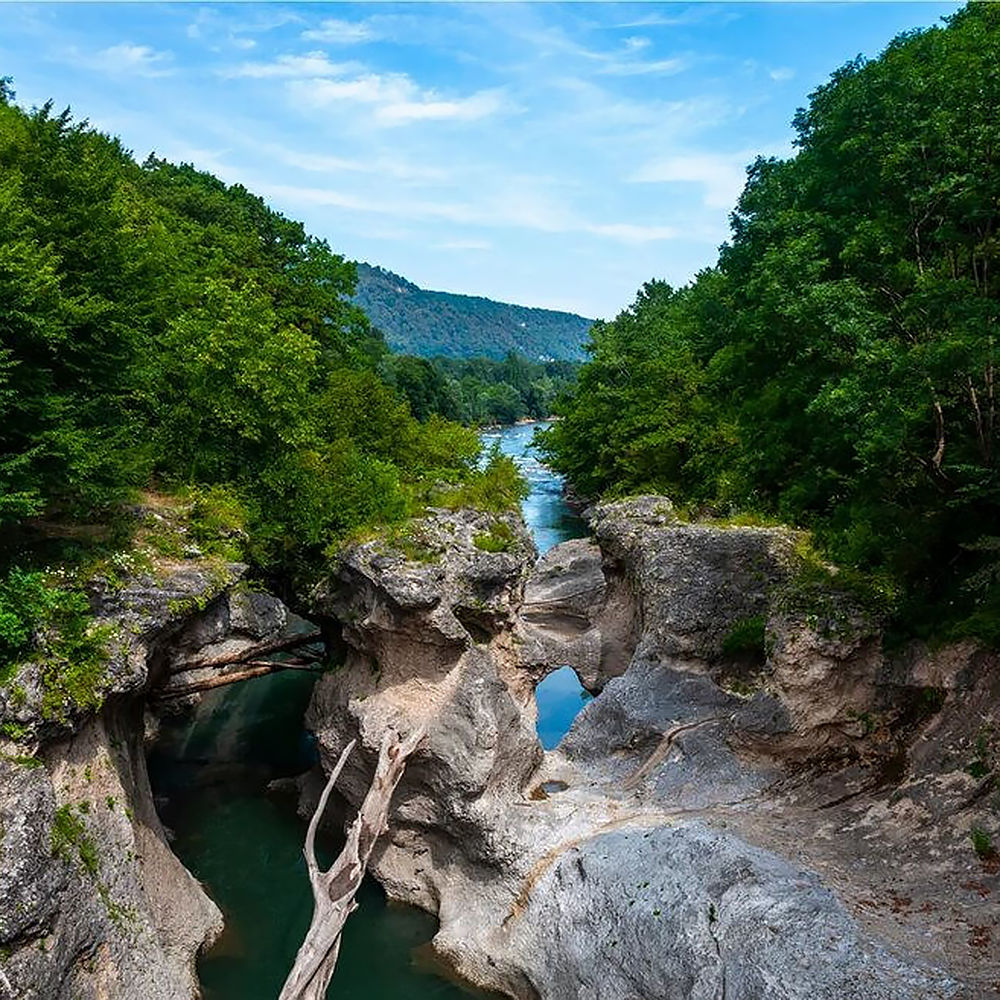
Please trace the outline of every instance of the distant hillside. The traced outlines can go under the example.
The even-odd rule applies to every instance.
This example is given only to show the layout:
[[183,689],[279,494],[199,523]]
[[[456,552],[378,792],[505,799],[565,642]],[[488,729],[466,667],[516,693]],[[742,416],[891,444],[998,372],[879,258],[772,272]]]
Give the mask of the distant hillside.
[[592,321],[571,313],[501,303],[486,298],[425,290],[382,268],[359,263],[355,301],[383,333],[389,346],[395,350],[427,357],[444,356],[457,358],[483,356],[500,359],[513,349],[531,359],[580,360],[583,356],[582,346]]

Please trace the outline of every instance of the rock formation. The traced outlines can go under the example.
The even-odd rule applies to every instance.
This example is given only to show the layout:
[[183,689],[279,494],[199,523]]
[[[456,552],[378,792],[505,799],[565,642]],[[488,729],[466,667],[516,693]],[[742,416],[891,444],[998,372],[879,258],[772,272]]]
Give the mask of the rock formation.
[[0,996],[26,1000],[188,1000],[199,993],[194,967],[195,954],[222,931],[221,913],[171,851],[155,809],[146,771],[147,702],[169,690],[174,669],[189,677],[193,664],[229,659],[287,637],[288,615],[280,601],[236,587],[246,567],[194,559],[161,565],[113,586],[99,579],[91,587],[96,623],[109,629],[110,656],[95,681],[103,705],[99,710],[66,702],[55,708],[44,700],[43,661],[24,664],[0,693],[0,721],[17,739],[4,741],[0,756]]
[[[439,959],[471,982],[521,1000],[620,1000],[791,997],[815,1000],[982,997],[1000,975],[991,941],[997,924],[996,879],[976,857],[966,836],[971,823],[998,824],[977,805],[985,793],[944,748],[970,739],[962,705],[994,713],[997,665],[968,650],[933,665],[921,651],[890,661],[882,654],[876,626],[833,581],[810,608],[794,534],[789,530],[681,524],[666,499],[653,497],[605,505],[591,513],[595,539],[559,545],[533,567],[530,543],[516,534],[507,553],[486,552],[476,542],[491,530],[488,516],[436,511],[414,528],[426,544],[424,562],[378,540],[351,548],[313,597],[315,615],[342,623],[347,661],[317,685],[309,717],[328,768],[352,738],[360,748],[336,785],[350,807],[360,802],[385,730],[423,727],[428,734],[399,787],[389,835],[373,858],[373,869],[391,897],[428,908],[441,922],[433,947]],[[556,751],[543,752],[534,733],[533,686],[548,670],[572,664],[588,687],[598,692]]]

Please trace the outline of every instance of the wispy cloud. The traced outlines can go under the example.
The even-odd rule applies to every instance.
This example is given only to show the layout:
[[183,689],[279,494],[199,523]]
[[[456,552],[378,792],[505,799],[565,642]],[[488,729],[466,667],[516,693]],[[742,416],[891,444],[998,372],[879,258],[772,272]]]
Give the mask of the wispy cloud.
[[82,53],[74,48],[69,51],[69,61],[89,69],[105,73],[112,76],[135,76],[152,78],[169,76],[175,72],[172,53],[163,51],[158,51],[146,45],[138,45],[126,42],[111,46],[94,53]]
[[672,75],[683,71],[689,68],[691,61],[685,58],[678,57],[669,59],[648,61],[615,59],[604,64],[598,71],[601,75],[624,76],[655,75]]
[[309,78],[337,77],[362,69],[361,64],[355,62],[341,63],[332,63],[322,51],[315,51],[302,55],[280,55],[270,62],[246,62],[234,67],[225,68],[219,71],[220,75],[230,78]]
[[289,84],[289,92],[294,102],[302,106],[327,109],[339,104],[356,103],[374,106],[374,123],[390,126],[423,121],[475,121],[495,114],[505,107],[503,91],[499,89],[484,90],[462,97],[446,97],[433,90],[423,89],[406,73],[384,74],[369,72],[351,78],[337,79],[320,78],[294,81]]
[[768,71],[768,74],[773,81],[780,82],[791,80],[795,75],[795,71],[788,67],[778,67]]
[[374,41],[378,36],[368,21],[349,21],[333,18],[328,18],[323,20],[318,27],[304,31],[301,36],[306,40],[323,42],[333,44],[350,45]]
[[704,205],[712,209],[728,209],[734,206],[742,191],[746,180],[746,167],[759,155],[787,156],[793,151],[788,143],[766,145],[756,149],[747,149],[730,153],[686,152],[647,163],[634,172],[627,180],[638,183],[688,183],[701,185]]
[[727,23],[738,18],[740,14],[722,5],[709,3],[697,3],[677,13],[666,13],[662,11],[655,11],[616,25],[620,28],[651,27],[678,27],[696,25],[711,19],[722,23]]
[[[291,185],[270,185],[257,183],[253,188],[286,203],[296,205],[330,206],[366,214],[390,216],[397,220],[414,221],[441,220],[465,226],[478,225],[501,229],[512,228],[553,234],[566,233],[587,234],[623,244],[637,244],[676,239],[679,231],[668,225],[645,225],[623,222],[599,222],[582,217],[565,205],[548,201],[532,192],[509,191],[486,193],[477,201],[438,200],[418,198],[374,198],[338,190]],[[477,244],[485,241],[472,239]]]

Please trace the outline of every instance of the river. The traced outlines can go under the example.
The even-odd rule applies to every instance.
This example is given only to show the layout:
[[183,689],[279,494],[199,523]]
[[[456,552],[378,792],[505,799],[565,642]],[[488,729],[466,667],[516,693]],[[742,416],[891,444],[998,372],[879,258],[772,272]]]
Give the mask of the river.
[[[290,671],[207,692],[193,716],[165,722],[150,761],[150,776],[163,819],[173,835],[173,850],[222,909],[227,927],[219,942],[198,963],[206,1000],[275,1000],[311,917],[312,899],[301,851],[305,829],[291,796],[267,792],[270,781],[302,773],[315,762],[315,748],[301,723],[315,677]],[[329,997],[343,1000],[467,1000],[477,994],[444,979],[420,962],[421,948],[435,935],[436,919],[417,909],[388,903],[375,881],[367,878],[359,895],[359,910],[348,920]],[[532,489],[523,506],[526,521],[541,552],[562,540],[585,534],[585,525],[563,502],[561,479],[543,465],[530,444],[536,425],[521,425],[483,434],[487,446],[496,440],[524,471]],[[574,674],[566,667],[547,677],[538,688],[540,738],[547,749],[557,743],[586,698]],[[337,845],[328,841],[319,845],[328,862]]]

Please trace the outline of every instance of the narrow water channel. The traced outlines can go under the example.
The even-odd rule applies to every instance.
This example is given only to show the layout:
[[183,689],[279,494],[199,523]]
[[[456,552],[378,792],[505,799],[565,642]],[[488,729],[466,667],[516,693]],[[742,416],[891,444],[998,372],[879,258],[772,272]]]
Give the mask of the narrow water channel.
[[[192,716],[165,722],[149,763],[151,780],[164,822],[172,832],[174,852],[202,883],[223,912],[227,928],[219,942],[198,964],[205,1000],[275,1000],[310,920],[312,900],[301,852],[305,825],[297,816],[293,796],[267,791],[270,781],[304,772],[315,761],[315,748],[301,723],[315,677],[289,671],[208,692]],[[388,904],[378,884],[368,878],[358,896],[360,907],[347,923],[337,966],[328,996],[337,1000],[467,1000],[476,994],[443,979],[419,962],[420,949],[436,932],[435,918],[414,908]],[[512,456],[530,481],[531,493],[524,505],[525,519],[541,552],[568,538],[586,534],[585,524],[563,502],[560,479],[542,464],[530,444],[536,425],[521,425],[484,435],[487,445],[498,439],[502,451]],[[556,745],[582,703],[580,686],[571,671],[563,670],[546,679],[539,691],[539,734],[546,748]],[[327,864],[338,846],[328,841],[318,846]]]

